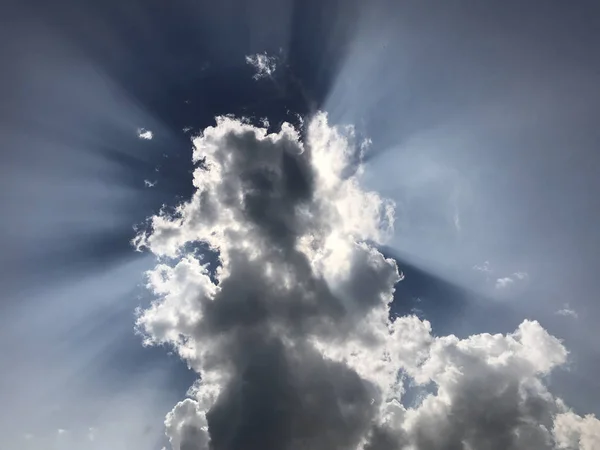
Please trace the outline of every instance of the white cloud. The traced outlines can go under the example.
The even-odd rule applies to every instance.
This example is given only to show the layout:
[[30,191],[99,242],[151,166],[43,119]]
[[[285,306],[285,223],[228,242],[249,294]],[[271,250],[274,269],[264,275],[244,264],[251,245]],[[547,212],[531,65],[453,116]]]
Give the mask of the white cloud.
[[526,280],[530,277],[529,276],[526,272],[517,272],[513,274],[513,277],[519,280]]
[[[195,450],[249,447],[271,449],[362,449],[366,450],[467,448],[472,449],[551,449],[571,429],[588,439],[589,430],[555,421],[569,410],[545,388],[545,376],[566,361],[567,350],[536,321],[524,321],[513,334],[479,334],[460,339],[455,336],[434,336],[430,323],[415,316],[388,318],[395,284],[402,278],[394,261],[386,258],[369,242],[384,242],[393,227],[393,204],[361,187],[362,168],[355,163],[359,151],[352,129],[332,128],[321,113],[309,122],[305,143],[301,142],[298,131],[286,123],[277,134],[225,116],[194,140],[194,161],[204,161],[194,172],[195,194],[170,217],[164,212],[152,218],[150,229],[136,236],[135,246],[148,248],[162,260],[148,274],[148,287],[157,297],[150,307],[140,312],[136,323],[147,344],[169,344],[199,375],[199,381],[190,389],[188,398],[178,403],[165,420],[167,434],[174,450]],[[414,408],[402,405],[403,375],[428,391]],[[218,269],[187,248],[194,242],[204,242],[218,257]],[[526,280],[527,274],[518,271],[506,283]]]
[[138,128],[137,133],[139,138],[145,140],[151,140],[153,137],[153,132],[149,130],[142,128]]
[[514,284],[515,280],[510,277],[504,277],[502,278],[498,278],[495,285],[497,289],[504,289],[509,287]]
[[454,225],[456,230],[460,232],[461,231],[461,227],[460,216],[458,208],[457,209],[456,207],[453,215],[453,219]]
[[525,282],[530,278],[526,272],[514,272],[511,276],[503,277],[496,279],[495,287],[500,290],[509,288],[513,286],[518,282]]
[[582,417],[570,411],[557,415],[554,424],[553,432],[559,449],[567,449],[596,450],[600,448],[600,421],[593,416],[589,415]]
[[575,318],[576,320],[578,317],[578,315],[576,311],[572,309],[568,303],[566,303],[562,309],[558,310],[555,314],[562,316]]
[[473,266],[473,270],[474,270],[488,274],[492,273],[492,269],[491,269],[489,261],[484,261],[481,265],[477,265]]
[[271,78],[277,67],[277,57],[273,56],[268,56],[266,52],[264,53],[258,53],[253,55],[249,55],[245,57],[246,63],[254,67],[256,71],[252,78],[257,80],[263,78]]
[[153,182],[147,179],[145,179],[144,182],[145,187],[149,187],[150,188],[156,186],[157,182],[158,181],[155,181]]

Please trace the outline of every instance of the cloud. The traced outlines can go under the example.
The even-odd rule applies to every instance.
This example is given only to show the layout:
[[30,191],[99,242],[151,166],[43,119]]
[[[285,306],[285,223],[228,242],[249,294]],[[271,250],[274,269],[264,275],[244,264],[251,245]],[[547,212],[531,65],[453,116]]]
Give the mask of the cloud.
[[495,285],[496,289],[502,290],[503,289],[507,289],[513,286],[518,282],[523,282],[529,279],[529,275],[525,272],[516,272],[510,276],[499,278],[496,281]]
[[515,282],[513,278],[508,277],[504,277],[502,278],[498,278],[495,285],[497,289],[504,289],[510,286]]
[[514,333],[505,336],[484,334],[476,335],[460,340],[453,336],[433,338],[426,335],[427,352],[416,357],[409,353],[409,361],[403,364],[419,385],[434,382],[437,392],[426,397],[418,407],[404,411],[404,429],[408,435],[408,442],[420,449],[457,448],[551,448],[551,435],[552,417],[561,407],[549,394],[541,381],[542,377],[564,362],[567,354],[560,342],[548,334],[537,322],[524,321]]
[[155,181],[153,182],[147,179],[145,179],[144,182],[144,186],[150,188],[156,186],[157,182],[158,181]]
[[457,231],[460,231],[461,229],[460,215],[458,209],[456,208],[453,215],[453,220],[455,227]]
[[563,308],[555,312],[556,315],[558,315],[566,317],[571,317],[575,319],[579,318],[577,312],[570,307],[569,303],[566,303]]
[[529,280],[529,273],[522,271],[518,271],[506,276],[499,276],[501,271],[498,270],[487,260],[482,263],[474,265],[472,269],[480,275],[482,280],[485,284],[486,290],[493,295],[506,296],[512,296],[526,287]]
[[252,76],[256,80],[263,78],[271,78],[277,67],[277,57],[273,56],[268,56],[266,52],[264,53],[258,53],[253,55],[249,55],[245,57],[246,63],[254,67],[256,71],[255,75]]
[[153,132],[149,130],[142,128],[138,128],[137,133],[139,138],[145,140],[149,140],[153,139]]
[[473,270],[484,273],[487,275],[491,274],[492,272],[489,261],[484,261],[481,265],[477,265],[473,266]]
[[561,449],[570,449],[593,450],[600,448],[600,421],[593,416],[589,415],[582,417],[570,411],[560,414],[556,417],[553,431],[557,442],[557,447]]
[[[434,336],[430,323],[413,315],[390,319],[389,308],[400,274],[394,260],[385,258],[374,245],[384,242],[393,230],[394,204],[361,187],[360,147],[351,128],[330,127],[325,114],[317,114],[308,124],[305,139],[288,123],[276,134],[229,117],[221,117],[194,140],[194,195],[171,214],[164,211],[150,219],[150,227],[133,240],[138,249],[147,248],[158,257],[158,265],[147,273],[148,287],[157,297],[149,308],[139,311],[137,327],[147,345],[170,345],[200,376],[188,394],[165,418],[166,432],[173,450],[238,449],[245,448],[278,449],[507,449],[554,448],[566,436],[591,434],[574,421],[559,420],[570,411],[545,388],[544,377],[567,360],[567,350],[536,321],[524,321],[515,332],[504,335]],[[404,379],[424,389],[425,394],[415,406],[403,405]],[[202,256],[192,248],[200,242],[210,251]],[[527,275],[518,272],[509,279],[522,281]]]

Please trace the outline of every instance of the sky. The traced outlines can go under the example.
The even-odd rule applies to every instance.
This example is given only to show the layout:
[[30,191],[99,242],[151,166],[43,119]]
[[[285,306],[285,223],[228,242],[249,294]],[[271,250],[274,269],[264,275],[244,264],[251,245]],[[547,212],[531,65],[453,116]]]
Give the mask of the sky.
[[172,450],[302,449],[600,449],[599,293],[598,156],[600,9],[594,2],[352,1],[202,0],[103,2],[61,0],[52,4],[30,0],[0,7],[0,184],[1,188],[0,277],[0,448]]

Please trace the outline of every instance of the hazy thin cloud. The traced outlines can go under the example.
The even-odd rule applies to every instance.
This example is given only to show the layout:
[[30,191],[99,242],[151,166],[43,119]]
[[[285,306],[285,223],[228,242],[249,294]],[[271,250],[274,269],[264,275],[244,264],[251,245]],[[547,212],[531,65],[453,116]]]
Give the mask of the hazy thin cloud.
[[556,315],[558,315],[566,317],[571,317],[575,319],[579,317],[578,313],[574,310],[572,309],[568,303],[566,303],[563,308],[562,308],[555,312]]

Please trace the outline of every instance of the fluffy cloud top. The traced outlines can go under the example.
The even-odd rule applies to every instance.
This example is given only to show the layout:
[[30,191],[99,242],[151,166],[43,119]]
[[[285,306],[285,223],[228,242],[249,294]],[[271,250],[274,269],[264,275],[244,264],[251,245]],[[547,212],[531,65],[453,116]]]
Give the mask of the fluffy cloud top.
[[[401,279],[395,261],[386,258],[374,247],[393,230],[393,204],[361,188],[360,145],[356,145],[352,130],[329,126],[326,115],[319,114],[310,121],[302,140],[299,131],[285,123],[277,134],[230,117],[221,117],[194,140],[194,196],[170,214],[164,212],[152,218],[149,230],[136,237],[137,248],[149,248],[160,260],[148,274],[148,286],[157,297],[153,304],[139,314],[137,325],[147,344],[170,345],[200,376],[186,398],[166,416],[166,431],[174,450],[295,449],[351,449],[380,450],[403,449],[507,449],[598,448],[598,421],[593,417],[579,418],[548,392],[543,380],[553,369],[567,360],[567,350],[535,321],[524,321],[514,333],[503,335],[480,334],[462,340],[454,336],[434,337],[429,323],[411,315],[390,320],[389,309],[396,283]],[[420,403],[410,408],[402,404],[403,382],[407,378],[429,392]],[[193,250],[201,242],[217,258],[217,263]]]

